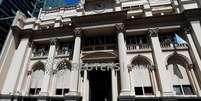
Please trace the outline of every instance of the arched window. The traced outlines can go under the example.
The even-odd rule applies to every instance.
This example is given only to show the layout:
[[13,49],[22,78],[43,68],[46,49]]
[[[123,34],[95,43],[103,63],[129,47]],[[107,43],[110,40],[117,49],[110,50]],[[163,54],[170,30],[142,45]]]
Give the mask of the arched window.
[[70,84],[71,70],[71,64],[66,60],[62,60],[64,61],[61,61],[57,67],[56,80],[56,95],[63,95],[69,92]]
[[44,64],[42,62],[38,62],[33,66],[32,71],[33,73],[31,75],[31,81],[29,93],[31,95],[38,95],[41,90],[41,84],[43,80],[45,68],[44,69]]
[[177,96],[178,95],[192,95],[193,93],[192,87],[190,82],[188,72],[187,74],[188,62],[187,63],[186,59],[179,55],[173,55],[169,57],[167,61],[168,65],[168,70],[170,73],[172,80],[171,79],[173,86],[174,90]]
[[137,56],[137,57],[133,59],[132,64],[132,81],[134,85],[135,94],[138,95],[153,95],[153,90],[151,80],[150,71],[151,63],[147,60],[148,59],[142,56]]

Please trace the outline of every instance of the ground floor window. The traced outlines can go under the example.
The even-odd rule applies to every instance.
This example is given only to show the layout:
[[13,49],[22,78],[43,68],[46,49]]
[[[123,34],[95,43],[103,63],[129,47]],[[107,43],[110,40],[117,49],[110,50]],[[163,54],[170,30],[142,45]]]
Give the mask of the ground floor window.
[[41,88],[30,88],[29,93],[31,95],[38,95],[41,90]]
[[193,91],[191,85],[175,85],[173,86],[175,93],[176,91],[176,95],[193,95]]
[[63,95],[69,92],[69,89],[64,89],[66,88],[62,89],[56,89],[56,95]]
[[152,87],[135,87],[135,94],[138,95],[153,95],[153,91]]

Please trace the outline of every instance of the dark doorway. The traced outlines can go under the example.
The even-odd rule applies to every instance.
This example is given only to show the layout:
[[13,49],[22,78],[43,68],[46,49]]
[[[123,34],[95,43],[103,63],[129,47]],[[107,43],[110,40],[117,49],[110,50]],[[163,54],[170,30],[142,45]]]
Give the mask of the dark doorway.
[[90,86],[89,90],[90,88],[89,93],[89,98],[90,100],[88,101],[112,101],[111,83],[111,71],[107,71],[93,70],[94,71],[90,71],[89,74],[89,86]]

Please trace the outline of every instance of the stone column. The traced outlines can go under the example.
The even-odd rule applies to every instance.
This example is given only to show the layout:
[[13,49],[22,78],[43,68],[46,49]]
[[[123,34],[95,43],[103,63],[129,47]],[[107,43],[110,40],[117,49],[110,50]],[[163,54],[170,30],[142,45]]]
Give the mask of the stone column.
[[55,79],[57,79],[56,75],[57,71],[55,68],[52,72],[51,86],[50,93],[49,95],[52,96],[54,96],[56,91],[56,84],[57,80]]
[[201,56],[201,27],[199,19],[198,21],[190,21],[190,24],[192,28],[192,36],[193,40],[195,43],[195,45],[198,51],[200,58]]
[[71,79],[71,86],[70,91],[68,95],[75,96],[79,96],[80,94],[78,92],[79,74],[80,70],[80,58],[81,42],[81,38],[80,33],[81,35],[81,30],[80,28],[76,28],[74,31],[75,37],[74,50],[73,54],[73,58],[72,63],[74,64],[72,64]]
[[29,68],[27,68],[30,61],[30,58],[32,53],[31,49],[32,51],[32,44],[33,43],[29,42],[29,47],[28,47],[24,62],[22,69],[20,73],[21,74],[18,82],[19,82],[17,86],[17,90],[16,90],[19,95],[20,95],[24,92],[22,92],[22,87],[24,84],[25,80],[23,79],[27,78],[24,76],[28,76],[26,74],[28,69]]
[[130,91],[130,86],[129,75],[127,65],[127,51],[125,42],[124,37],[124,25],[122,24],[116,24],[116,26],[115,26],[117,31],[118,45],[119,56],[120,70],[121,87],[121,91],[120,96],[126,96],[130,95],[131,89]]
[[54,39],[51,39],[50,41],[50,45],[48,57],[47,63],[45,69],[45,76],[44,74],[41,90],[40,95],[45,96],[49,95],[48,94],[50,79],[50,78],[53,66],[55,54],[56,48],[56,41],[58,40]]
[[198,83],[197,79],[195,75],[194,71],[193,67],[194,69],[194,65],[193,64],[189,64],[188,67],[187,72],[189,75],[190,80],[192,84],[191,84],[193,87],[195,92],[193,93],[195,93],[199,96],[201,96],[201,92],[200,87]]
[[112,99],[113,101],[117,101],[118,96],[118,92],[117,79],[117,72],[113,69],[111,70],[112,84]]
[[155,68],[154,67],[150,67],[152,68],[148,68],[150,69],[150,73],[151,81],[152,83],[155,96],[160,97],[160,92],[158,88],[158,84],[156,78],[155,74],[156,76],[155,72]]
[[[187,29],[185,29],[185,33],[187,38],[189,48],[189,52],[192,60],[195,66],[194,65],[194,70],[196,70],[196,71],[199,76],[200,77],[201,77],[201,59],[200,58],[197,50],[194,42],[191,33],[190,35],[191,32],[189,28]],[[200,90],[200,88],[198,92],[201,94]],[[200,79],[201,81],[201,78],[198,79]]]
[[84,88],[83,93],[83,101],[89,101],[89,82],[88,78],[87,74],[88,76],[87,70],[84,70],[84,86],[83,90]]
[[25,84],[25,86],[24,90],[22,94],[24,96],[25,95],[29,95],[29,91],[31,82],[31,77],[32,71],[30,69],[28,72],[27,70],[27,75],[25,76],[27,76]]
[[16,50],[15,51],[12,61],[10,65],[9,69],[4,85],[1,93],[4,94],[14,94],[16,89],[16,85],[17,85],[19,79],[19,75],[21,71],[21,69],[24,63],[26,53],[27,53],[28,46],[29,40],[29,38],[25,38],[21,39],[21,40]]
[[161,93],[164,96],[172,96],[173,94],[173,88],[171,82],[170,75],[166,69],[165,61],[166,61],[163,56],[162,49],[161,49],[159,40],[158,35],[159,29],[149,29],[148,32],[150,34],[152,46],[154,60],[157,74],[158,74],[159,78],[160,82],[159,80]]

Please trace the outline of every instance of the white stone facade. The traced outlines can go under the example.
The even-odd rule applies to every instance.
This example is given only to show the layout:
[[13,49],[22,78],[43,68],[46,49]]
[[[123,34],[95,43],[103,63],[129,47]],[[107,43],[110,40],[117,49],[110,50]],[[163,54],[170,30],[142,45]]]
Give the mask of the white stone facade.
[[[70,8],[62,8],[47,10],[41,10],[38,18],[28,18],[18,12],[7,38],[0,59],[0,101],[9,101],[13,99],[17,101],[64,101],[132,101],[136,100],[143,101],[147,99],[161,101],[184,101],[180,99],[188,99],[194,101],[199,101],[201,94],[201,25],[200,20],[201,16],[200,1],[192,0],[116,0],[114,1],[82,0],[78,6]],[[111,69],[105,72],[101,69],[110,67]],[[100,76],[105,78],[98,78]]]

